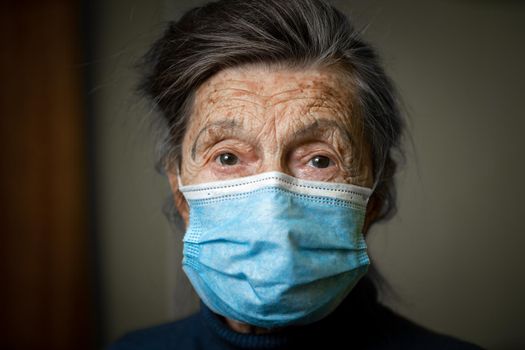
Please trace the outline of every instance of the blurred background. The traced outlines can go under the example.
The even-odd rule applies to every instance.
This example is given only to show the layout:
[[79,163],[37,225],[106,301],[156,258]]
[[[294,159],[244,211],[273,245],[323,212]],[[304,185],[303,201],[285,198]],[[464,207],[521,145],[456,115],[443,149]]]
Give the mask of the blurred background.
[[[152,112],[134,91],[138,76],[133,66],[170,20],[203,1],[135,0],[76,1],[56,0],[2,1],[0,7],[1,68],[0,115],[0,156],[3,163],[0,182],[0,349],[101,349],[126,332],[183,317],[197,309],[197,300],[180,268],[182,232],[172,232],[160,209],[168,193],[167,181],[155,172],[153,141],[148,118]],[[397,177],[399,188],[399,213],[391,222],[375,227],[369,238],[372,254],[395,293],[385,294],[384,303],[428,328],[469,340],[489,349],[525,349],[525,291],[525,170],[523,153],[525,149],[525,68],[525,1],[411,0],[342,0],[333,2],[351,17],[382,55],[386,69],[398,85],[405,102],[413,145],[407,144],[408,161]]]

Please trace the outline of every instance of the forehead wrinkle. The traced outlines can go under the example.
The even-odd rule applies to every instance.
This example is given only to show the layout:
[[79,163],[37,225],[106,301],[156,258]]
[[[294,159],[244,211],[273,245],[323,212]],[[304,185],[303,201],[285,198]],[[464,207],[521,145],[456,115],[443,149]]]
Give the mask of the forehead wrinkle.
[[309,85],[299,84],[301,85],[295,88],[282,91],[279,92],[274,94],[268,95],[265,97],[274,97],[283,94],[291,92],[299,91],[303,92],[325,90],[323,91],[329,90],[333,90],[332,88],[324,85],[319,87]]
[[[314,78],[310,78],[308,83],[294,80],[296,79],[286,79],[282,83],[277,80],[282,80],[285,78],[275,79],[278,81],[272,81],[264,83],[260,80],[253,80],[253,78],[239,79],[228,79],[215,81],[210,84],[206,85],[205,89],[208,90],[213,89],[208,95],[220,94],[220,92],[229,90],[236,91],[251,95],[257,95],[264,98],[271,98],[283,94],[298,91],[312,90],[313,91],[321,90],[338,92],[337,87],[332,85],[332,79],[328,77],[316,77]],[[263,90],[269,86],[273,86],[276,85],[281,86],[284,88],[291,85],[296,85],[288,89],[269,94],[264,94]],[[229,83],[236,83],[246,88],[229,86]],[[335,81],[336,85],[340,85]]]
[[[208,112],[206,118],[215,119],[212,114],[216,113],[217,109],[222,109],[227,111],[235,109],[244,109],[243,113],[248,115],[260,122],[264,122],[273,111],[265,110],[272,107],[275,107],[287,102],[292,102],[278,113],[291,116],[298,114],[303,115],[310,115],[314,109],[326,109],[336,116],[344,125],[351,121],[346,117],[351,109],[352,103],[345,103],[348,99],[348,89],[342,85],[339,75],[315,75],[307,80],[288,78],[288,75],[276,75],[274,79],[265,74],[261,78],[254,77],[249,69],[248,74],[243,74],[241,79],[234,79],[238,72],[233,71],[222,76],[217,76],[205,86],[200,97],[207,97]],[[272,94],[261,94],[267,91],[271,92],[280,87],[288,89]],[[250,106],[262,107],[264,110],[250,108]],[[283,111],[288,109],[294,109],[291,114]],[[243,123],[250,120],[241,117]],[[311,101],[308,103],[300,103],[300,101]],[[259,103],[259,98],[263,100],[263,104]],[[235,106],[236,101],[242,105]]]
[[[231,111],[237,109],[246,109],[247,105],[240,105],[230,102],[235,101],[250,102],[259,106],[256,102],[245,99],[235,98],[227,99],[222,100],[217,104],[208,102],[205,106],[201,107],[201,109],[206,109],[206,114],[200,119],[206,120],[213,119],[214,115],[220,115],[227,111]],[[251,114],[255,116],[254,112],[244,111],[243,113]]]
[[[288,92],[297,91],[302,91],[302,94],[298,96],[283,97],[274,102],[273,101],[273,105],[279,104],[287,101],[294,100],[301,100],[312,99],[318,101],[320,100],[328,102],[330,101],[336,103],[342,107],[344,107],[340,101],[342,100],[346,100],[345,96],[333,88],[324,86],[322,87],[316,87],[300,88],[286,91]],[[282,95],[282,93],[278,93],[271,96],[277,96]],[[321,91],[321,93],[318,92]]]
[[[206,89],[200,92],[198,101],[195,102],[200,105],[205,105],[209,109],[213,110],[217,105],[220,106],[226,104],[230,101],[241,98],[231,93],[226,92],[229,91],[241,91],[245,94],[240,95],[253,95],[252,91],[234,88],[225,88],[223,89],[216,89],[212,91],[207,92]],[[243,99],[243,102],[255,102],[248,99]]]
[[[328,99],[321,97],[304,97],[296,97],[285,99],[280,100],[273,103],[266,107],[274,107],[286,102],[293,101],[305,101],[309,100],[312,102],[307,103],[302,106],[299,106],[301,113],[306,113],[314,108],[325,108],[334,111],[340,110],[338,114],[346,110],[345,105],[341,102],[336,99]],[[294,107],[298,107],[296,106],[286,106],[289,108]],[[335,106],[331,106],[331,102],[335,104]]]
[[304,88],[298,87],[296,88],[290,89],[282,91],[269,95],[261,95],[266,98],[271,99],[284,94],[289,93],[290,93],[298,91],[303,91]]
[[[247,99],[246,99],[239,97],[231,97],[233,98],[228,98],[228,101],[234,101],[245,102],[249,103],[254,104],[260,107],[264,107],[264,105],[255,101]],[[239,107],[241,107],[240,105]]]
[[343,142],[344,142],[349,146],[353,146],[354,142],[348,130],[335,121],[330,119],[316,117],[314,121],[300,128],[293,133],[290,137],[289,141],[294,142],[299,142],[303,139],[309,136],[318,135],[323,135],[329,132],[336,131],[336,134],[339,135]]
[[[246,95],[254,95],[254,96],[258,95],[254,88],[250,88],[249,84],[250,85],[254,85],[259,83],[252,82],[248,83],[247,81],[233,80],[227,80],[223,81],[219,81],[209,86],[207,86],[203,93],[207,90],[213,89],[209,92],[207,94],[208,99],[214,102],[218,99],[223,97],[229,93],[235,92]],[[243,88],[239,87],[231,86],[227,84],[232,82],[238,82],[247,87],[248,88]]]
[[[234,119],[240,119],[243,124],[248,120],[244,117],[247,115],[250,116],[254,120],[259,121],[263,120],[262,116],[258,115],[257,111],[253,111],[249,106],[244,105],[240,105],[233,103],[224,102],[224,104],[217,106],[208,113],[207,116],[208,119],[212,119],[214,118],[213,114],[217,115],[217,117],[222,116],[220,115],[227,114],[225,112],[235,113]],[[240,110],[238,114],[233,111]],[[256,104],[261,107],[263,106]]]
[[[230,106],[231,102],[241,102],[246,104],[250,104],[254,105],[258,107],[264,107],[264,105],[257,100],[257,94],[252,92],[246,91],[246,94],[239,96],[233,95],[226,93],[223,90],[219,91],[217,90],[210,93],[205,101],[208,105],[210,109],[219,108],[223,106]],[[250,99],[249,96],[253,96],[255,98]],[[238,90],[236,89],[228,89],[231,90]],[[237,106],[240,107],[245,107],[243,106]]]
[[251,90],[244,89],[232,87],[220,87],[222,88],[217,88],[209,93],[208,95],[209,97],[213,97],[216,95],[220,95],[225,92],[232,91],[241,92],[248,95],[257,95],[257,93]]
[[316,113],[315,111],[323,110],[325,109],[332,113],[343,121],[348,122],[352,120],[346,116],[350,113],[349,107],[344,105],[341,101],[335,101],[335,106],[325,99],[318,99],[304,106],[304,110],[306,114]]
[[252,84],[248,83],[248,80],[242,79],[238,79],[228,78],[226,79],[220,80],[212,83],[210,86],[219,86],[225,83],[229,83],[231,82],[246,86],[250,85]]

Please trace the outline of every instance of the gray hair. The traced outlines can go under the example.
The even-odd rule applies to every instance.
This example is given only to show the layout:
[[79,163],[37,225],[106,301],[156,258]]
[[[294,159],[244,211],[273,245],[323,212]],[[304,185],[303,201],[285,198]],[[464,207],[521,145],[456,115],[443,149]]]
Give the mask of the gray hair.
[[[323,66],[335,66],[344,71],[354,85],[355,103],[362,122],[364,135],[371,148],[374,176],[377,186],[373,194],[380,205],[379,215],[375,222],[392,217],[396,209],[396,195],[394,177],[398,161],[402,159],[401,136],[404,126],[395,89],[380,63],[377,55],[371,46],[362,40],[359,33],[345,15],[324,0],[221,0],[188,11],[177,21],[172,21],[161,37],[154,43],[141,62],[142,76],[139,91],[152,101],[158,112],[155,122],[159,131],[157,170],[161,172],[171,168],[181,160],[181,146],[193,105],[195,92],[200,85],[213,75],[224,69],[249,64],[262,64],[304,68]],[[172,220],[177,218],[172,203],[167,210]]]

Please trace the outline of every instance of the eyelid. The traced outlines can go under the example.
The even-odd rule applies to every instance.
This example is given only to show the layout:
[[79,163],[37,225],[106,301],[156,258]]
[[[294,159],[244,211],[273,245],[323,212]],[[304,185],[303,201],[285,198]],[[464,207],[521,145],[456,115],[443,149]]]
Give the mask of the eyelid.
[[336,151],[332,148],[328,146],[324,148],[326,149],[320,149],[316,147],[315,149],[307,150],[304,151],[304,154],[301,155],[297,158],[301,161],[304,161],[305,159],[309,161],[315,157],[317,156],[321,156],[326,157],[333,161],[337,161],[339,157]]
[[219,143],[227,141],[235,141],[239,142],[248,143],[248,141],[240,138],[238,133],[234,133],[229,129],[222,129],[216,127],[212,128],[209,128],[205,134],[199,138],[192,148],[192,157],[198,154],[204,156],[209,152],[209,150]]
[[217,141],[212,144],[210,143],[206,150],[202,153],[202,158],[207,159],[211,154],[213,159],[221,153],[231,153],[235,155],[240,158],[238,148],[231,144],[231,141],[246,143],[244,141],[237,139],[223,139]]
[[[301,166],[306,166],[314,168],[318,170],[328,169],[328,168],[332,169],[336,167],[340,169],[345,169],[345,164],[342,157],[334,148],[327,144],[323,142],[323,147],[314,147],[308,150],[303,150],[301,156],[295,157],[295,161]],[[312,161],[317,156],[321,156],[325,157],[329,159],[330,163],[326,168],[318,168],[313,166]]]

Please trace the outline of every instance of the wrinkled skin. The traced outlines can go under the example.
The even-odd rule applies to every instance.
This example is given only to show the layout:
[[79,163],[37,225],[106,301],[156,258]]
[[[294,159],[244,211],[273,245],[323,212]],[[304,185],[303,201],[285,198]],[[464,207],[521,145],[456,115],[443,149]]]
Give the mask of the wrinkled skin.
[[[336,70],[327,68],[300,70],[283,69],[252,65],[220,71],[197,89],[191,118],[183,141],[180,179],[184,185],[201,183],[253,175],[270,171],[279,171],[302,179],[353,184],[368,187],[372,186],[373,180],[370,150],[363,136],[362,125],[352,109],[352,87],[346,77]],[[188,205],[178,189],[177,169],[169,169],[168,176],[177,208],[187,226],[189,215]],[[267,330],[227,319],[227,323],[234,330],[245,333],[263,333]],[[376,205],[369,202],[364,232],[376,213]]]

